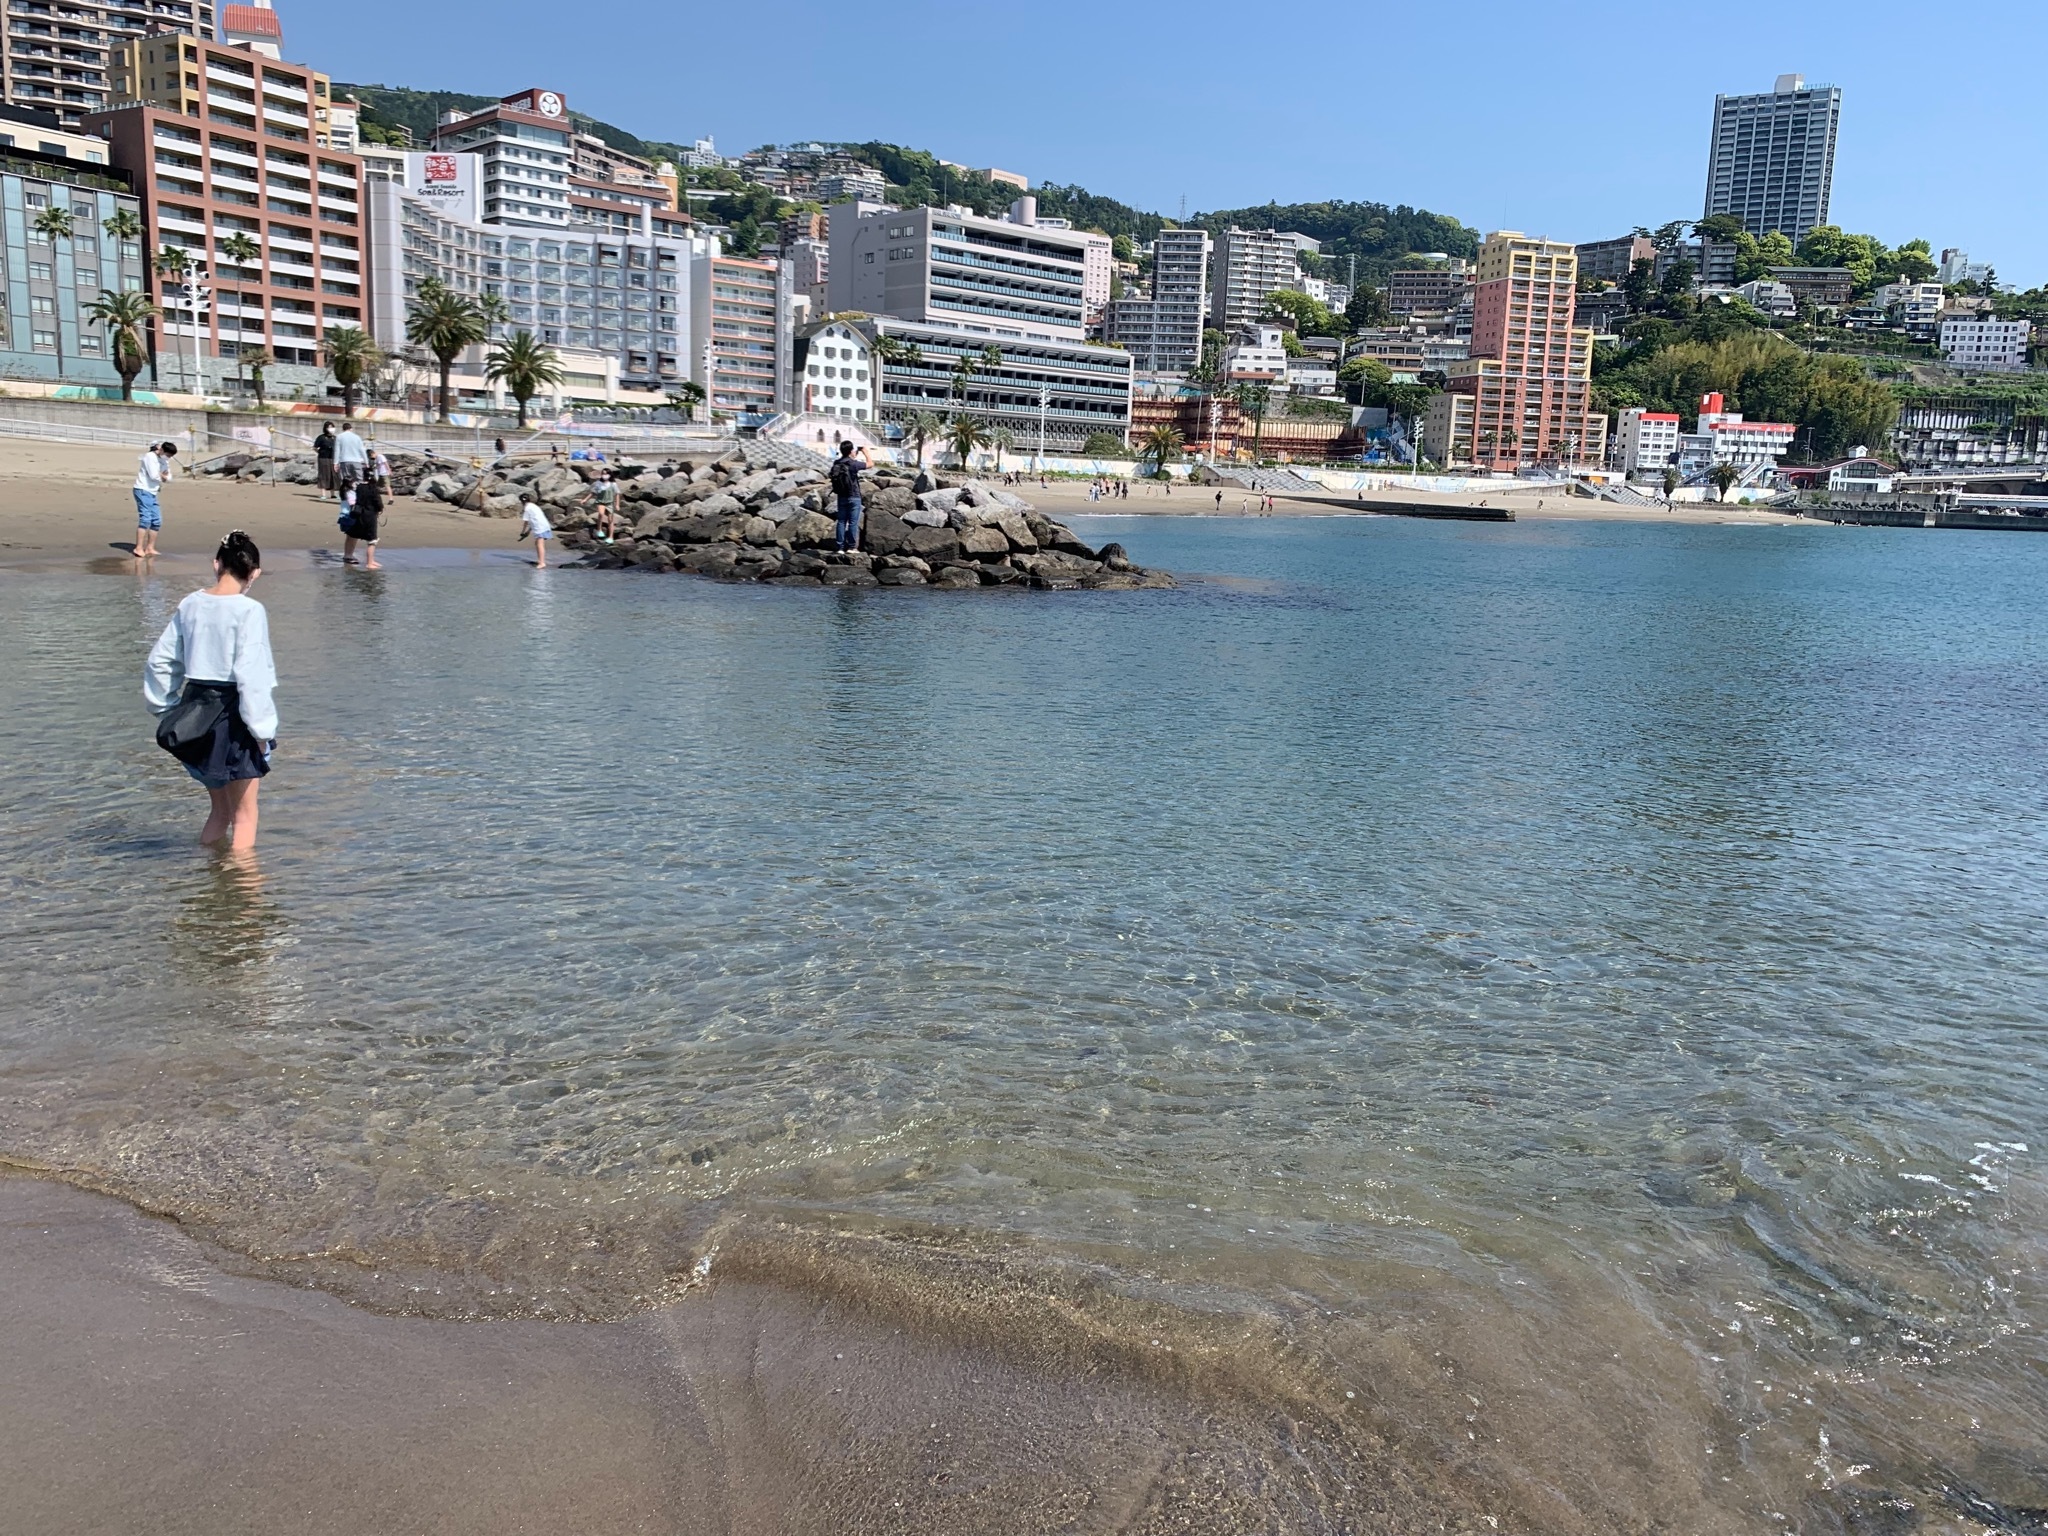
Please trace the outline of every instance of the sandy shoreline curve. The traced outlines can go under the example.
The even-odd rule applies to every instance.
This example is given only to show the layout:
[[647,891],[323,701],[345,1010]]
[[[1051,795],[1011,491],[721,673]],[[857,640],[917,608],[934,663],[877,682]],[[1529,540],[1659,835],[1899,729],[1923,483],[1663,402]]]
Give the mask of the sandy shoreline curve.
[[[126,560],[134,536],[133,483],[139,451],[120,447],[0,439],[0,566],[83,560]],[[227,529],[241,527],[267,552],[340,548],[336,503],[320,501],[310,487],[240,482],[181,474],[166,489],[160,548],[168,561],[205,560]],[[1380,495],[1365,499],[1277,497],[1274,517],[1355,516],[1404,501],[1513,507],[1517,518],[1620,522],[1815,526],[1775,511],[1686,503],[1672,509],[1630,508],[1548,492],[1539,494],[1504,483],[1501,491],[1485,496]],[[1046,487],[1028,479],[1015,488],[1056,518],[1092,515],[1249,516],[1249,495],[1226,489],[1220,514],[1212,490],[1181,485],[1168,495],[1155,485],[1135,483],[1129,497],[1090,503],[1084,483],[1056,482]],[[382,550],[449,549],[515,552],[517,525],[505,519],[484,518],[406,496],[394,498],[382,521]]]

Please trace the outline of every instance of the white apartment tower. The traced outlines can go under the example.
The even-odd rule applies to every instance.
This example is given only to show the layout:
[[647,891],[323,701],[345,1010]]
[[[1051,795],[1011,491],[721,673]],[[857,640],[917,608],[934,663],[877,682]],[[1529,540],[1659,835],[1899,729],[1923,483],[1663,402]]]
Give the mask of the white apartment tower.
[[1118,299],[1109,306],[1105,322],[1105,339],[1131,353],[1136,368],[1148,372],[1185,372],[1199,364],[1205,318],[1209,305],[1209,284],[1212,242],[1206,229],[1162,229],[1154,240],[1151,297]]
[[1842,91],[1836,86],[1808,86],[1800,74],[1779,75],[1770,94],[1716,96],[1704,213],[1737,215],[1753,236],[1780,230],[1796,244],[1813,227],[1827,222]]
[[1318,253],[1320,243],[1303,234],[1270,230],[1248,231],[1231,228],[1216,239],[1215,270],[1210,302],[1210,326],[1233,333],[1263,318],[1268,297],[1280,288],[1304,289],[1298,256]]

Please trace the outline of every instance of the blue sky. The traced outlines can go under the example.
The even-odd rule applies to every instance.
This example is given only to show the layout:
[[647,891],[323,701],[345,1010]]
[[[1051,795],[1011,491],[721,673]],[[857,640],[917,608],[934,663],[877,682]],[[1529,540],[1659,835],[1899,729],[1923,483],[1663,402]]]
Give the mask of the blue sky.
[[1885,238],[1961,246],[2024,286],[2048,281],[2048,204],[2037,187],[2048,144],[2038,65],[2048,26],[2039,4],[1984,0],[1951,14],[1891,1],[1652,8],[1611,3],[1257,7],[1238,3],[965,5],[903,0],[875,8],[815,4],[678,6],[643,0],[501,0],[489,5],[365,0],[339,7],[278,0],[290,55],[342,79],[503,94],[534,84],[562,90],[574,107],[643,135],[682,141],[713,133],[724,152],[804,139],[884,139],[1092,189],[1165,213],[1337,197],[1409,203],[1473,223],[1582,241],[1699,213],[1713,94],[1768,89],[1776,73],[1796,71],[1846,91],[1832,207],[1835,222]]

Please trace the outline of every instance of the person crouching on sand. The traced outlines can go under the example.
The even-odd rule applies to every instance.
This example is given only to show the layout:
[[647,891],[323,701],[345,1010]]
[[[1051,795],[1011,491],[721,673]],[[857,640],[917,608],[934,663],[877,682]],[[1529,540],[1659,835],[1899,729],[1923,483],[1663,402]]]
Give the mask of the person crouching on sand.
[[539,505],[529,499],[522,505],[522,524],[518,539],[522,540],[530,535],[535,539],[536,559],[536,568],[545,570],[547,546],[552,534],[551,525]]
[[152,446],[141,455],[133,493],[137,509],[137,535],[132,554],[139,559],[158,554],[157,539],[162,526],[160,497],[163,485],[172,477],[171,461],[179,451],[174,443],[166,441]]
[[249,535],[237,529],[222,540],[214,556],[215,584],[185,597],[145,662],[144,694],[148,706],[159,716],[158,743],[183,762],[189,775],[207,789],[212,806],[199,840],[207,846],[225,840],[236,853],[253,849],[257,834],[259,781],[269,772],[278,724],[272,697],[276,682],[265,608],[246,593],[260,574],[260,552]]

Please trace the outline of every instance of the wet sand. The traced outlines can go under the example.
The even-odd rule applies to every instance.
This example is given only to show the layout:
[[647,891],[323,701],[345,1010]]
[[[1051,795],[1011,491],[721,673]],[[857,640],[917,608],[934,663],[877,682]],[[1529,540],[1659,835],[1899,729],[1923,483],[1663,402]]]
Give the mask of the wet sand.
[[1437,1455],[1364,1401],[1315,1403],[1222,1390],[1199,1360],[1140,1370],[1084,1346],[1062,1307],[1027,1322],[986,1294],[987,1323],[958,1307],[915,1328],[879,1290],[845,1282],[829,1255],[709,1281],[668,1307],[615,1323],[450,1322],[372,1313],[320,1292],[222,1271],[213,1252],[175,1225],[62,1183],[5,1175],[0,1187],[0,1528],[56,1536],[90,1532],[235,1533],[687,1533],[691,1536],[875,1533],[1486,1531],[1567,1527],[1492,1501],[1477,1453],[1462,1485],[1434,1486],[1462,1460],[1448,1422]]
[[[0,562],[13,564],[106,557],[128,560],[136,533],[132,493],[140,449],[11,440],[0,442]],[[336,502],[321,501],[311,487],[236,482],[186,474],[182,460],[162,497],[164,524],[158,546],[168,561],[205,560],[230,528],[247,530],[265,554],[341,548]],[[393,499],[382,521],[380,551],[430,548],[516,549],[516,525],[400,497]]]

